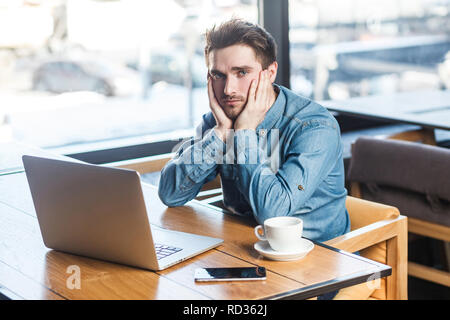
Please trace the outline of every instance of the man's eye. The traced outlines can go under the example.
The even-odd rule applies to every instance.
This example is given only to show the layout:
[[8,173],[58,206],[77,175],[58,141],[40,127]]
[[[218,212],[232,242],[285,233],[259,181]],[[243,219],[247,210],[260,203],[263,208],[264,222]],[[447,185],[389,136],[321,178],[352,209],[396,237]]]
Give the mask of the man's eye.
[[244,70],[240,70],[239,73],[240,76],[245,76],[247,73],[248,72]]
[[218,80],[222,78],[222,75],[217,74],[213,74],[212,77],[214,80]]

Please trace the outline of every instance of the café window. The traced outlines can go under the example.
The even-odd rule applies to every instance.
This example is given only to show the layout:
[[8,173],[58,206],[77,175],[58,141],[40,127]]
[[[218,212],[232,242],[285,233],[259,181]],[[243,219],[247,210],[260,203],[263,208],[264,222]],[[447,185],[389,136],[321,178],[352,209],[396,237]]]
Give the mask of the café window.
[[422,90],[450,89],[450,1],[445,0],[289,0],[290,82],[293,90],[308,97],[318,100],[337,99],[345,99],[353,97]]
[[182,137],[190,134],[205,112],[209,110],[206,86],[206,67],[203,55],[204,41],[202,36],[207,28],[233,17],[239,17],[256,23],[258,19],[257,0],[207,0],[199,1],[177,0],[23,0],[0,0],[0,141],[14,140],[44,148],[62,150],[68,153],[93,150],[116,144],[130,145],[158,139],[166,133]]

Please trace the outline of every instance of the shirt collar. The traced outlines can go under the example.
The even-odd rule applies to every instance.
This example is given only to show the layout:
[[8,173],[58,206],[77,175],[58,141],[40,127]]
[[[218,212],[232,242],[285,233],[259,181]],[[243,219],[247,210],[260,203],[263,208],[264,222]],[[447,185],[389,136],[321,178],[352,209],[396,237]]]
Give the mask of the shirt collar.
[[257,132],[262,129],[266,129],[268,130],[272,129],[283,113],[285,108],[286,100],[285,94],[280,86],[276,84],[273,84],[275,88],[279,91],[277,98],[274,103],[267,112],[263,121],[257,126],[256,131]]

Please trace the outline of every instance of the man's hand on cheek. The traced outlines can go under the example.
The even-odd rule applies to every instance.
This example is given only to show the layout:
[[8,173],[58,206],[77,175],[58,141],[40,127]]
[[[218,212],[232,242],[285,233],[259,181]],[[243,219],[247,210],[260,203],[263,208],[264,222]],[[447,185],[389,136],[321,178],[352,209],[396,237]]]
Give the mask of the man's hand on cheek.
[[250,86],[248,96],[247,103],[242,111],[234,123],[234,129],[237,130],[249,129],[256,130],[256,128],[264,119],[266,113],[271,106],[271,102],[273,90],[268,70],[260,71],[259,80],[253,80]]
[[233,121],[227,117],[225,113],[222,109],[217,100],[215,96],[212,84],[212,79],[208,76],[208,92],[210,108],[214,117],[216,121],[216,125],[214,129],[217,134],[223,142],[226,142],[226,138],[227,130],[233,129]]

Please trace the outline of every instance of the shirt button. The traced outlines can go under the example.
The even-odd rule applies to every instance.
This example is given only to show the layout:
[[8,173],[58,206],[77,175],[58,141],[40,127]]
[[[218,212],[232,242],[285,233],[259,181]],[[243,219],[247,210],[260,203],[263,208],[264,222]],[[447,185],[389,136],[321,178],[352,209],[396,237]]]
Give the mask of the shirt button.
[[302,191],[304,190],[303,186],[302,185],[298,185],[298,189]]
[[260,135],[264,137],[266,134],[266,130],[260,130]]

